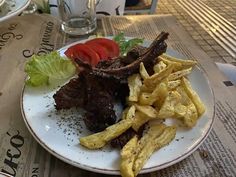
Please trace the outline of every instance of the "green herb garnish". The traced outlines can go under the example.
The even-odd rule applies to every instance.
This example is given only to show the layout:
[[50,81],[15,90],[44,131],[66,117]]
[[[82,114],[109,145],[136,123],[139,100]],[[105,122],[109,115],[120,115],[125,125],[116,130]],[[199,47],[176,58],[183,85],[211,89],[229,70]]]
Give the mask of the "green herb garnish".
[[117,42],[119,46],[120,50],[120,54],[121,56],[125,56],[129,50],[138,45],[139,45],[143,43],[144,39],[137,38],[133,38],[129,40],[126,39],[123,32],[119,34],[114,37],[113,40]]

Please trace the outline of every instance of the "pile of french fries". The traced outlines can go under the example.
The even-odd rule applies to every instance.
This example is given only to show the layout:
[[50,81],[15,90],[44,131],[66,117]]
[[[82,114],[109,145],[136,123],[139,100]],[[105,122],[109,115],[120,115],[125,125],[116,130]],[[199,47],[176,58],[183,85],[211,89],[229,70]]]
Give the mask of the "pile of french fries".
[[90,149],[97,149],[105,146],[108,142],[122,134],[131,127],[137,132],[142,125],[148,125],[140,139],[136,136],[130,139],[126,145],[121,149],[120,170],[122,177],[132,177],[137,176],[153,152],[170,143],[175,138],[177,126],[168,126],[164,124],[164,120],[171,118],[177,119],[183,123],[186,127],[191,128],[195,126],[199,118],[205,111],[205,107],[197,93],[192,88],[187,78],[188,74],[190,74],[192,69],[196,64],[196,62],[192,60],[186,60],[174,58],[165,54],[164,54],[160,56],[159,55],[157,63],[153,66],[154,74],[150,76],[143,64],[141,62],[139,73],[133,75],[128,78],[128,82],[130,93],[127,99],[128,107],[123,111],[122,120],[115,124],[105,129],[104,131],[80,138],[80,144]]

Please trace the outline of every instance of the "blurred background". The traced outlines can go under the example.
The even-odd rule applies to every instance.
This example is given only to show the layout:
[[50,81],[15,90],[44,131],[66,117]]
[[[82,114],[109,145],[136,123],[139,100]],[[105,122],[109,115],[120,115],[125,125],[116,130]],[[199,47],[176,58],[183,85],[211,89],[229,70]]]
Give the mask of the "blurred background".
[[[107,0],[102,0],[99,8],[101,8],[106,4],[105,8],[109,7],[109,3],[111,4],[117,3],[117,8],[119,5],[119,10],[117,14],[115,10],[109,15],[121,15],[144,14],[171,14],[176,17],[178,23],[183,26],[199,46],[212,58],[216,61],[221,61],[222,59],[226,61],[233,61],[236,55],[236,46],[235,42],[226,39],[234,38],[236,31],[236,1],[234,0],[165,0],[119,0],[115,1]],[[55,14],[56,4],[57,0],[49,0],[49,2],[46,0],[33,0],[38,6],[38,13],[48,13]],[[218,31],[219,27],[224,33],[219,33]],[[102,9],[102,10],[106,11],[106,9]]]

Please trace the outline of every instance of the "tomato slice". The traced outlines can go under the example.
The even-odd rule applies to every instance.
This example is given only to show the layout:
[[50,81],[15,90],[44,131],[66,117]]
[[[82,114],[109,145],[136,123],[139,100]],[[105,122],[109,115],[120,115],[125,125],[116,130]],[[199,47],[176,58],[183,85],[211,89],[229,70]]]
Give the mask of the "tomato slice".
[[119,45],[114,41],[110,39],[104,38],[94,38],[96,39],[92,39],[86,42],[86,44],[92,45],[93,44],[97,44],[101,46],[106,48],[107,49],[109,54],[108,53],[108,58],[113,58],[119,56],[120,51],[119,50]]
[[71,47],[69,47],[64,53],[68,58],[73,59],[74,59],[74,51],[73,46]]
[[105,60],[109,58],[109,54],[108,50],[104,47],[96,43],[91,43],[87,42],[84,44],[88,46],[98,54],[100,58],[100,60]]
[[99,55],[96,52],[86,45],[81,43],[80,43],[78,44],[77,44],[69,48],[65,51],[65,55],[70,58],[76,60],[77,58],[83,60],[83,61],[88,63],[92,65],[92,66],[96,66],[100,59]]

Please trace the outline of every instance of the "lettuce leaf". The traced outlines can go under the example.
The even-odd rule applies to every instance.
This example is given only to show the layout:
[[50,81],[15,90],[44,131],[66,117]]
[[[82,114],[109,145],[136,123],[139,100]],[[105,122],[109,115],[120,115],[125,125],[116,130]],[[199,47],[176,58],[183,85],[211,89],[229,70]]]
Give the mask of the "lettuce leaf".
[[123,32],[121,33],[117,34],[119,35],[114,36],[113,40],[117,43],[118,43],[120,50],[120,54],[121,56],[125,56],[129,50],[136,46],[137,45],[139,45],[143,43],[144,39],[137,38],[133,38],[129,40],[126,40],[126,39]]
[[34,55],[31,58],[26,64],[25,67],[25,71],[28,75],[30,77],[26,80],[26,84],[36,87],[37,86],[46,85],[44,84],[49,84],[51,78],[52,79],[65,79],[70,77],[74,75],[76,71],[76,67],[75,66],[72,62],[71,60],[64,58],[66,57],[61,57],[59,53],[55,51],[48,54],[40,56]]

